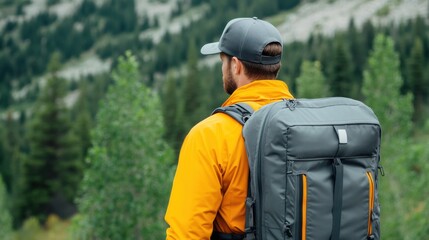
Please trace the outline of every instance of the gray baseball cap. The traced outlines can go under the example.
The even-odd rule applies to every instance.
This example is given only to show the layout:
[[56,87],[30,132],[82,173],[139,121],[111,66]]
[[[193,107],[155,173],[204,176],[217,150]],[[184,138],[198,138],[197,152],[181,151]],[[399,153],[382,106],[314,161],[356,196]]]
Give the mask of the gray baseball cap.
[[262,54],[263,49],[269,44],[276,42],[283,46],[283,42],[279,32],[272,24],[254,17],[252,18],[236,18],[228,22],[220,38],[219,42],[205,44],[201,49],[201,53],[204,55],[217,54],[222,52],[232,56],[234,56],[241,60],[261,64],[275,64],[281,61],[281,55],[275,56],[267,56]]

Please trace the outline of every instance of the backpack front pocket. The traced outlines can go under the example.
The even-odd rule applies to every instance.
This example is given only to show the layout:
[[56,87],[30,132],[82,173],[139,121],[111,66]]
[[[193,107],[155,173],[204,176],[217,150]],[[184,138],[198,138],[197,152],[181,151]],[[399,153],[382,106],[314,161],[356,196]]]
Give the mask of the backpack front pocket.
[[358,162],[363,162],[368,159],[348,159],[344,161],[344,179],[341,224],[340,239],[365,239],[372,235],[373,235],[372,221],[372,217],[375,204],[375,182],[373,177],[374,175],[373,171],[366,169],[361,165],[355,164]]
[[311,166],[305,170],[296,170],[294,178],[295,183],[293,188],[294,202],[294,213],[293,240],[316,240],[331,239],[333,232],[334,224],[334,212],[339,210],[341,215],[339,222],[340,229],[339,234],[339,239],[366,239],[374,234],[373,219],[376,197],[375,199],[376,187],[373,171],[364,167],[361,162],[368,159],[346,159],[342,161],[343,165],[341,205],[337,205],[334,200],[334,190],[337,179],[335,177],[330,161],[311,161],[296,163],[297,164]]
[[331,171],[332,167],[329,160],[322,160],[320,161],[315,161],[311,163],[307,162],[307,164],[315,164],[314,168],[310,168],[309,171],[295,175],[294,199],[295,197],[294,214],[295,215],[293,240],[314,239],[329,239],[331,234],[332,226],[332,214],[333,192],[332,183],[333,183]]

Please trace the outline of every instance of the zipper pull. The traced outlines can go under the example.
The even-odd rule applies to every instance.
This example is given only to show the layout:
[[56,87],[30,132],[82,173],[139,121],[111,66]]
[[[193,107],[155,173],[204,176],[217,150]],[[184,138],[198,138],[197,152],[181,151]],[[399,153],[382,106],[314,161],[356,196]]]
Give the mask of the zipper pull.
[[283,230],[285,234],[286,234],[288,238],[292,238],[293,235],[292,234],[291,228],[289,223],[287,222],[285,222],[284,225]]
[[382,165],[379,165],[378,168],[379,171],[382,176],[385,176],[385,173],[384,169]]
[[295,99],[286,99],[285,101],[286,107],[290,109],[292,111],[296,109],[296,106],[298,101]]

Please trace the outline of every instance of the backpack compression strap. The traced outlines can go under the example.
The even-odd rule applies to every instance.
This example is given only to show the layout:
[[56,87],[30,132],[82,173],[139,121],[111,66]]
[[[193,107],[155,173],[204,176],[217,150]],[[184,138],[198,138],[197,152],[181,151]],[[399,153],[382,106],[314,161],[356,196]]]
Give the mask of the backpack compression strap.
[[248,104],[244,103],[236,103],[238,104],[231,105],[229,106],[216,108],[212,113],[212,115],[219,112],[224,113],[235,119],[237,121],[242,125],[246,122],[253,113],[254,111]]

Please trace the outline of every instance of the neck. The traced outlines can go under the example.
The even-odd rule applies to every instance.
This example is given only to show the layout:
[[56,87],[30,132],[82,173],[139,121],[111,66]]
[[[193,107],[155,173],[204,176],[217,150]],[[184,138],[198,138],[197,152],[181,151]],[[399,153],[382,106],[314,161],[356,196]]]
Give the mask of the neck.
[[236,82],[237,83],[237,87],[240,87],[248,84],[254,81],[250,79],[246,76],[244,75],[240,75],[242,76],[239,76]]

